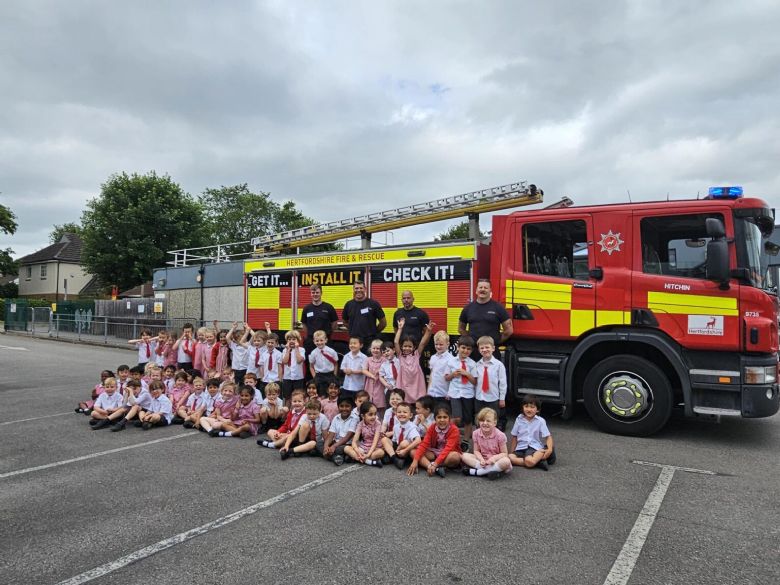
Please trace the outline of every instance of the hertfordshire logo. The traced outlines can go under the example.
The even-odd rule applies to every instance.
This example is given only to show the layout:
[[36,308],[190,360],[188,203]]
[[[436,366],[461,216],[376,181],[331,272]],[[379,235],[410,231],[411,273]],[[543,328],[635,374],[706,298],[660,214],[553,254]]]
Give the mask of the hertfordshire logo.
[[724,321],[723,316],[701,315],[688,315],[688,334],[693,335],[720,336],[724,336]]
[[613,251],[620,251],[620,247],[624,242],[620,236],[620,231],[616,234],[609,230],[607,234],[601,233],[601,240],[597,242],[601,247],[601,252],[607,252],[610,257]]

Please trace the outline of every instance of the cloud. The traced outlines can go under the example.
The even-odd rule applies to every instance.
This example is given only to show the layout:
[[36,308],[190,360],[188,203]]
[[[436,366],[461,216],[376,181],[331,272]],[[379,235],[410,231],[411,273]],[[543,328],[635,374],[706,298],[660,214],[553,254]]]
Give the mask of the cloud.
[[[78,220],[85,203],[114,171],[167,173],[193,195],[206,188],[246,182],[280,200],[293,199],[305,213],[323,222],[526,179],[543,187],[550,202],[565,194],[581,204],[635,199],[693,196],[715,183],[736,182],[777,206],[780,79],[780,54],[774,28],[780,17],[780,6],[767,0],[677,3],[632,1],[590,3],[444,2],[246,2],[227,5],[200,0],[186,3],[5,2],[0,5],[0,193],[0,201],[18,213],[18,235],[0,241],[22,255],[44,246],[52,224]],[[396,232],[396,241],[425,240],[453,222]]]

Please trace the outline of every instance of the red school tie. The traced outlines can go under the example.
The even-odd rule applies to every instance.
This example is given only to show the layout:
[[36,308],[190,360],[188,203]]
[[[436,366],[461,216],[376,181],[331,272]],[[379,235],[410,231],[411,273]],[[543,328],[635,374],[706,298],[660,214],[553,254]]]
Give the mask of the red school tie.
[[404,428],[402,425],[400,428],[400,431],[397,444],[398,443],[399,444],[403,441],[404,437]]
[[146,355],[147,359],[151,357],[150,345],[147,341],[146,343]]
[[392,432],[394,428],[394,424],[395,416],[393,415],[391,415],[390,420],[388,426],[388,431]]
[[316,440],[316,422],[318,421],[314,421],[311,426],[310,433],[310,440]]
[[273,356],[272,352],[269,352],[268,365],[268,370],[271,371],[273,367]]
[[256,350],[255,361],[255,368],[258,368],[259,366],[259,350]]
[[487,366],[484,366],[484,375],[481,389],[483,393],[487,393],[489,389],[489,385],[488,370]]
[[391,361],[391,367],[394,380],[396,383],[398,380],[398,372],[395,364],[395,360]]
[[[461,375],[461,382],[464,384],[468,383],[468,377],[465,375]],[[466,365],[465,360],[461,360],[461,369],[465,371],[466,369]]]

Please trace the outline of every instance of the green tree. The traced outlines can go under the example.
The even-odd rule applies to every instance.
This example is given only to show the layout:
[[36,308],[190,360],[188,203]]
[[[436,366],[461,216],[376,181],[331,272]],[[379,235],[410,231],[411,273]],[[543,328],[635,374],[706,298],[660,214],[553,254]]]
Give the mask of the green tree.
[[62,224],[55,224],[49,235],[49,241],[53,244],[60,241],[62,236],[67,233],[72,233],[81,236],[82,232],[82,228],[80,224],[73,222],[69,222]]
[[[280,204],[272,200],[269,193],[263,192],[253,193],[245,183],[231,186],[223,186],[217,189],[205,189],[199,199],[204,214],[206,241],[212,245],[251,241],[252,238],[307,226],[317,222],[302,213],[291,200]],[[222,253],[237,254],[250,252],[252,248],[249,243],[224,246]],[[335,249],[334,244],[326,247],[317,247],[316,250]]]
[[101,187],[101,195],[89,201],[82,217],[82,236],[83,242],[82,261],[87,271],[95,275],[104,286],[117,285],[121,290],[141,284],[152,277],[153,269],[164,265],[168,259],[166,251],[200,245],[203,219],[201,207],[168,176],[159,176],[153,171],[144,175],[113,174]]
[[[16,222],[16,216],[11,210],[0,203],[0,232],[10,235],[14,234],[18,226]],[[14,252],[10,247],[0,251],[0,274],[5,275],[14,275],[18,274],[18,264],[13,260],[12,256]]]
[[[464,220],[464,221],[451,227],[438,235],[434,239],[434,241],[460,240],[469,238],[469,220]],[[479,233],[479,238],[481,239],[485,237],[485,235],[480,228]]]

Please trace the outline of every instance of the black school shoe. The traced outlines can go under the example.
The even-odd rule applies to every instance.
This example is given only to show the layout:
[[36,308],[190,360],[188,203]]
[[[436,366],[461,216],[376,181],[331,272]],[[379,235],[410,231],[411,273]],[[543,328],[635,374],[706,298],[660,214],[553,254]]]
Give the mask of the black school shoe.
[[194,423],[191,421],[186,421],[184,422],[183,423],[183,427],[186,428],[194,428]]
[[487,478],[490,480],[495,480],[500,478],[502,474],[502,472],[498,471],[492,471],[487,474]]
[[174,416],[172,419],[170,424],[173,425],[177,425],[182,424],[184,423],[184,419],[178,416]]
[[332,460],[335,466],[340,466],[344,464],[344,457],[341,455],[335,454],[337,455],[333,455]]
[[434,473],[442,478],[445,478],[446,474],[446,469],[442,466],[439,466]]
[[283,461],[287,459],[292,455],[292,451],[287,449],[283,449],[285,450],[280,450],[280,459]]
[[545,471],[549,471],[549,465],[547,461],[548,460],[540,460],[536,465],[535,467],[539,468]]
[[142,428],[143,425],[142,421],[138,420],[136,420],[135,422],[134,420],[133,426],[137,428]]
[[117,423],[113,425],[112,425],[110,431],[115,432],[121,431],[125,429],[125,424],[127,424],[123,421],[121,421]]
[[239,438],[244,439],[246,439],[250,437],[251,436],[250,432],[246,431],[242,431],[239,435]]
[[406,463],[406,459],[401,457],[396,456],[395,459],[394,463],[396,467],[400,470],[404,469]]
[[101,420],[99,419],[91,419],[88,424],[92,427],[93,427]]
[[93,425],[92,426],[92,430],[99,430],[104,428],[108,426],[112,422],[108,419],[104,419],[97,421],[97,423]]

